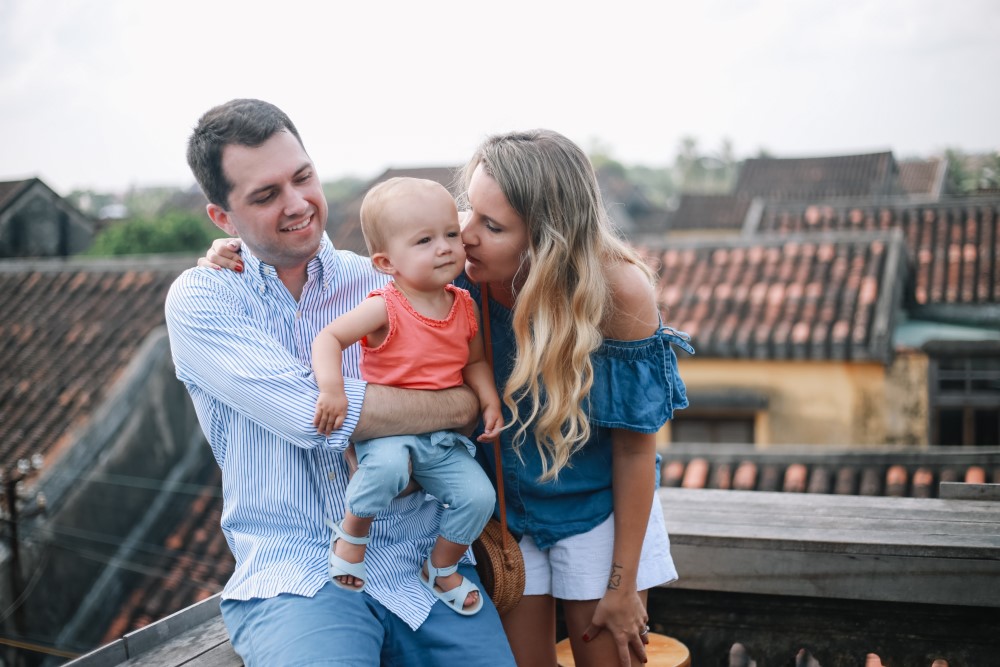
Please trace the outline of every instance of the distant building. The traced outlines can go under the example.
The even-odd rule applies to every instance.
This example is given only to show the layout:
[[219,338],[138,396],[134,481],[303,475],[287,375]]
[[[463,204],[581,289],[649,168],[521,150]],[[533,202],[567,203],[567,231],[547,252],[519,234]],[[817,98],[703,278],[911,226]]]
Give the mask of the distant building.
[[16,181],[0,182],[0,258],[23,257],[63,257],[79,253],[86,249],[92,241],[95,229],[94,221],[60,196],[38,178]]

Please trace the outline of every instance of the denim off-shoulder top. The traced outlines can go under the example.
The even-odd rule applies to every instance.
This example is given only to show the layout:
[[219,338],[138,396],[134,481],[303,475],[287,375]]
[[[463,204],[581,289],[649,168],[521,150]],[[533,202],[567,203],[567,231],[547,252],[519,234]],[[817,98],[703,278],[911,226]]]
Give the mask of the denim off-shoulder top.
[[[594,381],[587,407],[592,428],[590,440],[574,455],[555,481],[538,481],[542,471],[541,456],[529,429],[518,453],[513,448],[514,429],[506,429],[500,437],[508,524],[515,536],[530,535],[539,547],[545,549],[564,538],[589,531],[609,517],[613,508],[612,483],[612,430],[617,428],[646,433],[657,432],[676,410],[688,406],[685,386],[679,375],[673,345],[694,354],[687,335],[663,326],[654,335],[645,339],[626,341],[606,339],[593,354]],[[513,367],[516,345],[512,328],[512,311],[490,299],[489,314],[496,386],[500,395]],[[490,443],[481,443],[476,457],[496,483],[495,457]],[[480,289],[463,275],[456,280],[457,285],[468,290],[482,309]],[[527,414],[528,405],[527,399],[517,406],[522,414]],[[510,419],[508,408],[504,406],[504,419]]]

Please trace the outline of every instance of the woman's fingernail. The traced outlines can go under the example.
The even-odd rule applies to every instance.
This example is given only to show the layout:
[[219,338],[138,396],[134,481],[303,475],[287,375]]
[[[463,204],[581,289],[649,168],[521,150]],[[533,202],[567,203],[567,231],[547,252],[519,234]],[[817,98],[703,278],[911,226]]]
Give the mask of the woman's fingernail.
[[235,271],[239,272],[243,272],[244,268],[243,264],[239,262],[234,268]]
[[590,635],[585,633],[582,638],[584,640],[582,641],[589,642],[590,640]]

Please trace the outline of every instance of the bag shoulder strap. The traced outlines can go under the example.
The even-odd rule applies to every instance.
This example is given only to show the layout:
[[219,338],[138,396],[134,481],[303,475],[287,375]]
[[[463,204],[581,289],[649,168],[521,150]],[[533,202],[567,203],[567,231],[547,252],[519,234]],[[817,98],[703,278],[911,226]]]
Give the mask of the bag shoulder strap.
[[[504,491],[504,479],[502,467],[501,445],[499,437],[494,437],[492,443],[494,452],[496,476],[497,496],[499,507],[499,519],[502,529],[501,533],[502,545],[504,549],[508,548],[507,542],[510,534],[507,528],[505,496]],[[494,373],[489,310],[489,298],[488,285],[480,282],[482,327],[485,354],[491,373]]]

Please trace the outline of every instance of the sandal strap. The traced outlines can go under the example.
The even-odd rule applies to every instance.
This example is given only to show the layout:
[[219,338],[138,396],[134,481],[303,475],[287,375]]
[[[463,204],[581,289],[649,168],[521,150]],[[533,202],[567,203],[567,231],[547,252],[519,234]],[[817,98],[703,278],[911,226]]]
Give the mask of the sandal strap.
[[452,565],[439,568],[432,566],[431,557],[429,554],[426,560],[426,564],[428,573],[428,579],[432,586],[436,584],[436,579],[439,577],[449,576],[457,571],[458,567],[457,563]]
[[361,546],[369,544],[370,540],[370,535],[359,537],[348,534],[342,527],[342,521],[339,523],[335,523],[326,518],[325,522],[335,533],[334,543],[338,539],[343,539],[347,542],[354,545]]
[[[364,561],[356,563],[351,563],[338,556],[331,551],[329,555],[328,562],[331,572],[331,576],[351,576],[366,582],[367,578],[366,568]],[[359,590],[363,587],[358,587]]]

